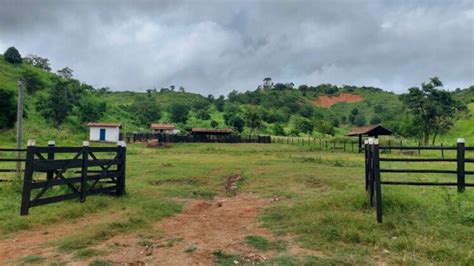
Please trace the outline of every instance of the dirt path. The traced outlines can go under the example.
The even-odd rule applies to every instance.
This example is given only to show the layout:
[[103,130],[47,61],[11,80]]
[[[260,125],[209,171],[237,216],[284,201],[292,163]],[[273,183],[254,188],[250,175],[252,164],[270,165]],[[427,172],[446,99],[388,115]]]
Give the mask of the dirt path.
[[329,96],[323,95],[314,100],[314,104],[321,107],[328,108],[337,103],[352,103],[359,102],[364,100],[364,96],[347,93],[342,93],[336,96]]
[[13,237],[0,240],[0,265],[11,264],[15,264],[20,259],[27,256],[40,256],[46,258],[53,258],[58,257],[54,248],[50,246],[51,241],[59,239],[62,237],[75,232],[84,225],[91,226],[101,223],[108,220],[113,220],[117,218],[118,214],[110,214],[105,220],[102,214],[97,213],[89,216],[65,223],[60,222],[46,226],[45,228],[32,229],[14,234]]
[[115,252],[105,258],[114,262],[127,263],[173,265],[210,265],[214,263],[213,252],[221,250],[228,254],[238,254],[249,260],[263,260],[273,252],[258,254],[255,249],[244,244],[244,238],[249,235],[258,235],[270,239],[275,239],[267,229],[259,227],[256,218],[262,208],[267,202],[247,193],[239,193],[235,197],[225,198],[217,198],[212,201],[191,201],[183,212],[173,217],[165,219],[156,225],[156,229],[163,233],[162,238],[152,241],[145,246],[139,244],[140,240],[136,237],[130,237],[118,236],[107,241],[100,246],[104,247],[113,244],[128,247],[119,252]]

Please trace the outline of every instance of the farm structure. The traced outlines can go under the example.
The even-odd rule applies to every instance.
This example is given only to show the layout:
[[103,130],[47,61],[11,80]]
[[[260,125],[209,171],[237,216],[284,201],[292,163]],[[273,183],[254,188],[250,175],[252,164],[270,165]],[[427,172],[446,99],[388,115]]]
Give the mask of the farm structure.
[[150,129],[151,129],[153,134],[178,134],[181,132],[179,131],[181,130],[177,129],[175,124],[151,124]]
[[362,137],[365,136],[378,138],[378,136],[387,135],[392,135],[392,132],[389,130],[380,125],[373,125],[373,126],[353,128],[347,135],[348,136],[352,137],[357,136],[358,138],[359,153],[363,150],[363,146]]
[[272,137],[268,136],[256,135],[233,135],[233,134],[214,136],[216,135],[197,135],[191,134],[185,135],[171,134],[158,134],[142,133],[136,132],[132,134],[126,134],[125,138],[128,143],[142,142],[146,142],[155,140],[162,144],[165,143],[262,143],[267,144],[272,143]]
[[[417,146],[380,146],[377,139],[371,138],[365,142],[365,188],[368,194],[370,204],[376,207],[376,212],[377,222],[382,223],[382,185],[400,185],[423,186],[456,186],[459,192],[464,192],[467,187],[474,187],[474,182],[470,183],[466,183],[466,175],[474,175],[474,171],[466,171],[466,163],[474,163],[474,158],[466,158],[465,151],[474,151],[474,147],[466,147],[463,139],[458,139],[457,146],[427,146],[423,147]],[[382,180],[381,173],[397,173],[401,174],[414,173],[443,174],[451,174],[457,177],[456,182],[436,182],[414,181],[390,181]],[[389,150],[413,150],[456,151],[456,158],[393,158],[389,157],[385,158],[380,157],[380,152]],[[381,162],[400,162],[404,163],[415,162],[422,163],[447,162],[456,163],[456,169],[397,169],[381,168]]]
[[89,127],[89,139],[90,141],[99,142],[116,142],[120,140],[120,134],[121,124],[117,123],[103,123],[91,122],[86,125]]
[[[89,147],[89,142],[85,141],[82,147],[56,147],[52,141],[48,146],[41,147],[36,145],[35,141],[30,140],[26,149],[20,151],[26,153],[25,158],[17,159],[10,159],[26,163],[25,165],[20,215],[27,215],[32,207],[78,198],[84,203],[87,196],[97,194],[108,194],[122,196],[125,192],[126,147],[124,142],[119,142],[116,147]],[[16,149],[0,149],[0,151],[19,151]],[[2,169],[1,172],[13,172],[13,169]],[[1,180],[7,182],[14,180]]]

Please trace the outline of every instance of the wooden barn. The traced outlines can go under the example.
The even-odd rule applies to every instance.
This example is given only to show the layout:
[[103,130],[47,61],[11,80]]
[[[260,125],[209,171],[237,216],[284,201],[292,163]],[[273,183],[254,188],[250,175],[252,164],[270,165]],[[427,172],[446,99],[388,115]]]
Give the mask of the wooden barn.
[[118,142],[120,138],[120,134],[121,124],[117,123],[105,123],[95,122],[91,122],[86,125],[89,127],[89,139],[90,141],[101,142]]

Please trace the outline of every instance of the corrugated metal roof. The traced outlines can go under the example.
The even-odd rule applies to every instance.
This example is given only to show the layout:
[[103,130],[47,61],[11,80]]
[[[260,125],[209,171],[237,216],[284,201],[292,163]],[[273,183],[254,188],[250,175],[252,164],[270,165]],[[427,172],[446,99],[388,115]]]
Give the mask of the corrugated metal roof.
[[385,128],[380,125],[372,125],[374,126],[358,127],[354,128],[346,135],[348,136],[367,135],[391,135],[392,133],[391,131]]

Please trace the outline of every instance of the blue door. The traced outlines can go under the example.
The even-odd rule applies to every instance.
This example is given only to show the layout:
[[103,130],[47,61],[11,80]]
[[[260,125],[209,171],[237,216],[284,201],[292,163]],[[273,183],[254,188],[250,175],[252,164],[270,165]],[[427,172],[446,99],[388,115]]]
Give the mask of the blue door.
[[100,136],[99,140],[101,141],[105,141],[106,139],[106,129],[100,129]]

